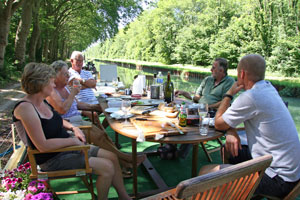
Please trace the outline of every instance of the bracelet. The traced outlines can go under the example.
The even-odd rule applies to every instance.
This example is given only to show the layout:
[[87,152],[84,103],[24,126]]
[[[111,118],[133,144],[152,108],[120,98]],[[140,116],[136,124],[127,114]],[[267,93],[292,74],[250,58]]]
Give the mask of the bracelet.
[[224,97],[223,98],[227,97],[231,99],[232,100],[233,100],[233,96],[229,94],[224,94]]
[[74,128],[76,128],[74,126],[69,129],[74,132]]

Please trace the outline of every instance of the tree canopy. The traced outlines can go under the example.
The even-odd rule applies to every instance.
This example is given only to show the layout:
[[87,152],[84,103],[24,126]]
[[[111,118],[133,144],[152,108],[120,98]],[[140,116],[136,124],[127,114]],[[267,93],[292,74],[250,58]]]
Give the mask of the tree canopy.
[[143,11],[142,4],[147,2],[147,0],[116,0],[112,1],[102,0],[90,0],[86,1],[78,0],[1,0],[0,5],[0,71],[2,77],[6,75],[5,71],[14,62],[21,70],[25,62],[29,61],[50,62],[59,59],[66,59],[74,49],[81,51],[85,49],[92,43],[99,41],[103,41],[114,36],[118,31],[118,26],[121,24],[125,25],[138,16]]
[[209,66],[214,58],[219,57],[223,57],[229,60],[230,67],[235,68],[239,59],[246,54],[253,53],[257,53],[263,55],[267,61],[269,70],[276,71],[288,76],[298,76],[300,73],[300,37],[299,33],[300,23],[299,18],[300,8],[300,4],[299,0],[192,0],[160,0],[154,9],[145,11],[133,22],[129,24],[114,37],[106,40],[88,49],[85,53],[90,57],[116,59],[114,58],[161,62],[167,64],[177,64],[175,63]]

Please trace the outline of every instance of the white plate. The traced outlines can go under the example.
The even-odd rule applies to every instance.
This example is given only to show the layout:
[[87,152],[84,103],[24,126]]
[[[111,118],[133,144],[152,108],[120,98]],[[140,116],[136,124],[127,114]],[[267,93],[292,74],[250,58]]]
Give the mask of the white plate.
[[105,99],[108,101],[122,101],[122,99],[117,97],[110,97]]
[[105,110],[106,112],[111,113],[116,112],[120,110],[120,108],[116,107],[112,107],[110,108],[106,108]]
[[[111,117],[117,119],[125,119],[125,116],[123,111],[121,110],[114,112],[110,114]],[[127,119],[132,117],[135,115],[131,113],[130,113],[126,115],[128,116],[126,117]]]

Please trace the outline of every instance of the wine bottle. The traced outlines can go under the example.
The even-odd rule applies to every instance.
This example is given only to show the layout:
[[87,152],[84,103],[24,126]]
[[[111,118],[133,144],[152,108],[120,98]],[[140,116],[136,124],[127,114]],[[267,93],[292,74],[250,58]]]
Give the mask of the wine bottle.
[[173,101],[174,99],[174,89],[173,82],[171,82],[170,72],[168,72],[167,79],[167,80],[164,84],[164,98],[165,102],[169,103]]

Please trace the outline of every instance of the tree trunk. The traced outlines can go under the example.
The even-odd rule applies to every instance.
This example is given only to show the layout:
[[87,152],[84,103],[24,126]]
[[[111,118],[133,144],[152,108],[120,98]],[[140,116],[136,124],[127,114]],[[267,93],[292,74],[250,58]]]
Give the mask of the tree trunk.
[[0,74],[3,74],[4,67],[4,63],[5,49],[7,45],[8,42],[7,39],[9,32],[10,24],[12,15],[18,7],[22,4],[24,0],[15,1],[13,0],[6,0],[5,2],[1,1],[0,6]]
[[5,49],[7,45],[8,42],[7,39],[9,31],[11,16],[11,9],[8,4],[7,7],[4,8],[0,7],[0,72],[2,72],[4,67],[4,61]]
[[32,61],[36,61],[36,57],[37,45],[39,40],[41,29],[40,31],[39,14],[40,4],[40,0],[34,0],[33,11],[33,29],[30,40],[29,47],[29,61],[34,62]]
[[31,24],[32,20],[32,14],[33,0],[28,0],[26,1],[25,1],[22,7],[22,12],[21,19],[18,26],[15,41],[15,60],[17,63],[18,68],[21,69],[25,62],[26,44],[27,38],[29,34]]

